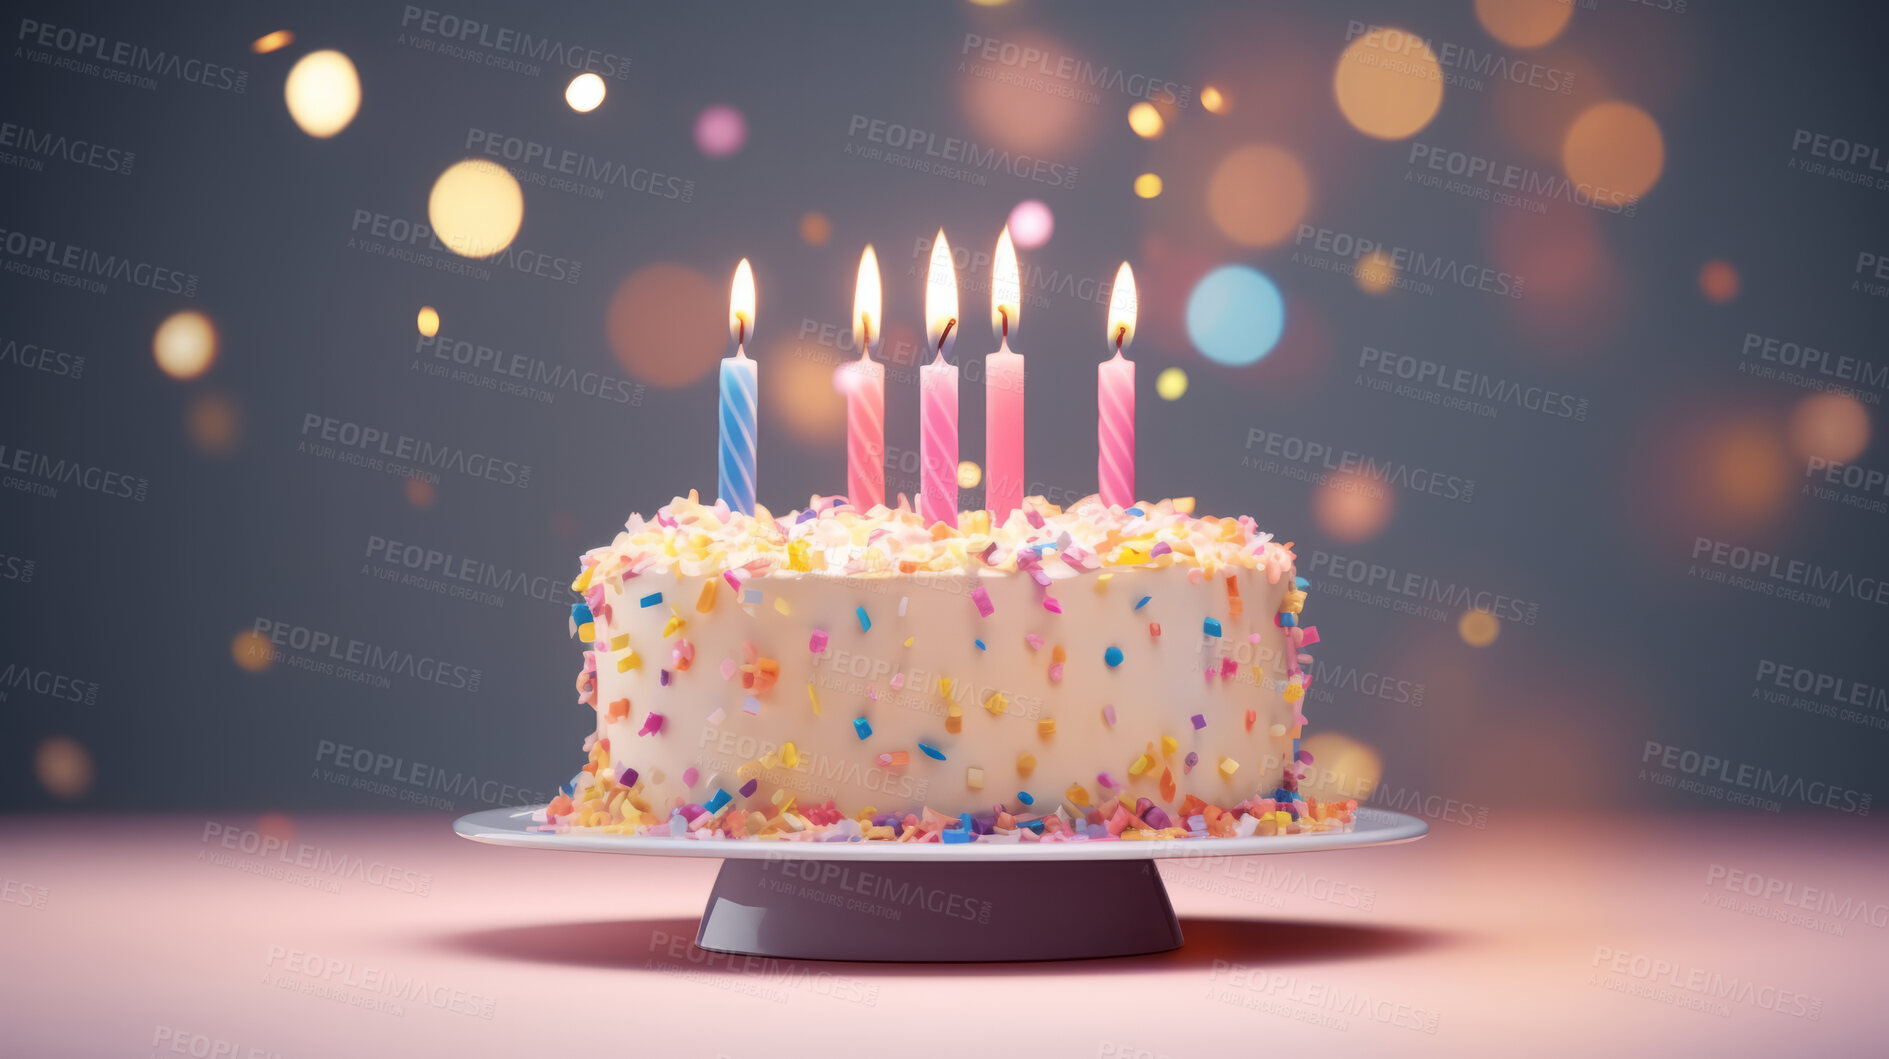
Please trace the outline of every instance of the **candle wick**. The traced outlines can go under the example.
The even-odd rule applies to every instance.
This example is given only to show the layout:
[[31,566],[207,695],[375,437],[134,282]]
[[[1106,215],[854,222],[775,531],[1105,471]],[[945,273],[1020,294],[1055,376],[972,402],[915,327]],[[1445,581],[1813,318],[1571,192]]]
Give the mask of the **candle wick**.
[[872,335],[871,328],[871,318],[869,313],[861,313],[861,324],[863,337],[861,342],[863,359],[869,356]]
[[1007,338],[1009,326],[1008,312],[1006,307],[999,307],[998,311],[1001,319],[1002,327],[1002,333],[1001,337],[1003,341],[1007,342]]
[[1121,355],[1123,342],[1124,341],[1127,329],[1126,325],[1119,325],[1117,330],[1116,339],[1116,351],[1117,355]]
[[738,340],[737,338],[738,349],[745,345],[746,321],[745,316],[738,314],[736,317],[738,325]]
[[938,355],[942,358],[942,352],[949,335],[957,322],[955,317],[947,322],[940,334],[937,351]]

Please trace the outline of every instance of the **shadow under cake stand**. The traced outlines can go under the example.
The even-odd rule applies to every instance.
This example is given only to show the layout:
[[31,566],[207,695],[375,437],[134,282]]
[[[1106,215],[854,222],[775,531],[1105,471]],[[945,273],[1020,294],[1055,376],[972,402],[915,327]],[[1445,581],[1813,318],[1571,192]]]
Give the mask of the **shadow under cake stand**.
[[1178,949],[1184,941],[1155,862],[1347,849],[1410,842],[1428,833],[1427,823],[1406,814],[1361,807],[1351,831],[1243,838],[1015,843],[782,842],[531,831],[533,808],[487,810],[462,817],[453,826],[459,836],[496,845],[567,851],[723,859],[694,943],[707,951],[768,957],[855,961],[926,962],[1028,961],[1137,955]]

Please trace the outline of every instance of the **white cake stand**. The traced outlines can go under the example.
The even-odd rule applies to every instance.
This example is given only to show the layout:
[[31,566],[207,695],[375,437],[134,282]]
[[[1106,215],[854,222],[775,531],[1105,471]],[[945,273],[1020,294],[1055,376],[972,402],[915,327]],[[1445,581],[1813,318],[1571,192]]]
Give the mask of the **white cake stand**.
[[773,842],[530,832],[532,808],[486,810],[457,819],[454,832],[473,841],[526,848],[655,856],[712,857],[724,860],[699,927],[696,945],[710,951],[768,957],[857,961],[924,962],[1028,961],[1146,954],[1177,949],[1184,940],[1154,862],[1357,848],[1413,841],[1428,833],[1426,822],[1404,814],[1361,807],[1351,831],[1250,838],[1020,843]]

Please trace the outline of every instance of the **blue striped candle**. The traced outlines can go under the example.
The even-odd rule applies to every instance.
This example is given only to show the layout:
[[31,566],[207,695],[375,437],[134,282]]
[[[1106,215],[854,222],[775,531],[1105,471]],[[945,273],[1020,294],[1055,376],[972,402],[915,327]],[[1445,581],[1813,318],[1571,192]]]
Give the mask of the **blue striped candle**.
[[738,265],[731,288],[729,332],[737,347],[735,355],[720,362],[720,384],[718,470],[719,497],[733,510],[752,516],[755,510],[756,486],[756,432],[758,383],[756,363],[745,356],[745,341],[751,335],[756,301],[751,264],[744,258]]
[[733,510],[752,516],[755,509],[757,373],[755,362],[738,349],[736,356],[723,359],[720,366],[720,391],[719,496]]

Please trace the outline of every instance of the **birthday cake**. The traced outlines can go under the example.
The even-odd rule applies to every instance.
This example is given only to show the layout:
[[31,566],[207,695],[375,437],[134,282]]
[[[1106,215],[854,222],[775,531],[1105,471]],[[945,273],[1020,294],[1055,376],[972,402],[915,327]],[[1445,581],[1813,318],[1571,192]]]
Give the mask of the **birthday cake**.
[[1291,550],[1245,518],[1194,517],[1189,499],[1112,508],[1091,497],[1065,510],[1033,496],[998,526],[987,512],[963,512],[956,530],[902,506],[858,511],[839,497],[814,497],[806,508],[780,516],[700,503],[692,492],[647,519],[633,515],[613,543],[581,557],[571,631],[587,645],[575,692],[595,717],[584,766],[537,817],[543,828],[691,838],[1001,842],[1252,836],[1350,828],[1356,802],[1322,802],[1298,790],[1309,755],[1297,750],[1314,630],[1299,621],[1306,594]]

